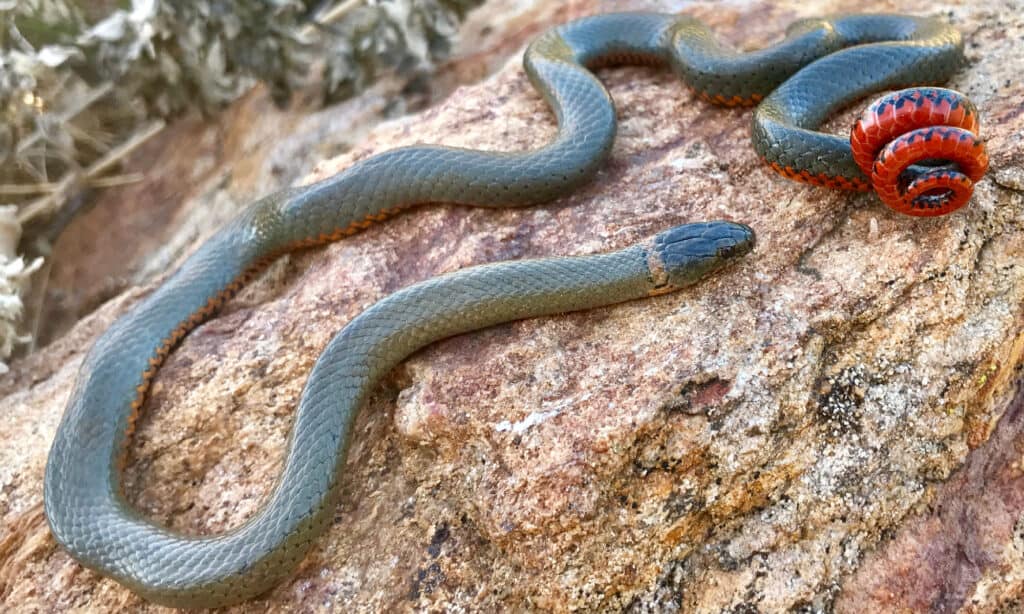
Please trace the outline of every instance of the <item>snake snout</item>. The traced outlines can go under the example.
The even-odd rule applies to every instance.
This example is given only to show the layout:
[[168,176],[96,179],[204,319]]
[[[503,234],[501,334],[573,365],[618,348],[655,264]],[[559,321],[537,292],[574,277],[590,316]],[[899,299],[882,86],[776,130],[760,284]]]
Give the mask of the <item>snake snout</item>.
[[754,232],[748,225],[724,221],[714,221],[684,225],[666,231],[655,236],[652,256],[665,274],[669,285],[675,287],[687,286],[694,283],[706,275],[719,269],[751,251],[756,241]]
[[723,226],[720,230],[722,236],[716,239],[717,256],[726,259],[742,256],[752,251],[756,244],[756,236],[752,228],[744,224],[729,222],[720,222]]

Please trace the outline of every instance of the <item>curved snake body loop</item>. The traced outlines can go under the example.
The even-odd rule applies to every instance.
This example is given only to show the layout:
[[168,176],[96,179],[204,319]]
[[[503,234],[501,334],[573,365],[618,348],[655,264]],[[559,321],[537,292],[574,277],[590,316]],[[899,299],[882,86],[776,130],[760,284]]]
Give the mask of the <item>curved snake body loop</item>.
[[912,88],[884,96],[873,103],[853,126],[850,139],[854,161],[867,176],[882,201],[898,212],[918,216],[937,216],[955,211],[967,203],[973,191],[973,186],[987,171],[988,159],[983,142],[977,136],[979,125],[977,111],[972,103],[957,92],[940,88]]
[[[690,225],[659,235],[654,241],[604,255],[504,263],[474,268],[420,283],[386,298],[347,325],[328,345],[312,370],[299,402],[282,474],[264,506],[248,522],[224,534],[201,537],[181,535],[145,519],[128,504],[122,492],[120,467],[134,422],[150,382],[164,358],[188,331],[212,314],[263,263],[282,252],[344,237],[411,204],[442,202],[501,207],[541,203],[566,194],[592,177],[608,154],[616,131],[615,113],[608,92],[585,67],[623,61],[666,62],[702,97],[726,105],[761,102],[754,117],[754,147],[775,169],[795,178],[841,187],[865,188],[869,180],[854,160],[848,141],[812,131],[833,111],[874,90],[916,83],[945,81],[962,62],[960,34],[938,21],[900,16],[859,16],[797,22],[781,43],[756,52],[738,54],[718,43],[704,24],[682,15],[614,14],[581,19],[550,30],[530,45],[523,60],[528,76],[558,117],[559,131],[551,143],[535,151],[496,153],[437,146],[413,146],[380,153],[318,183],[274,194],[254,203],[208,240],[151,295],[114,323],[87,353],[52,447],[45,474],[45,511],[55,538],[82,564],[111,577],[154,602],[180,606],[212,606],[236,603],[264,592],[288,576],[331,520],[353,420],[374,382],[411,352],[440,338],[510,320],[604,305],[682,287],[751,249],[751,229],[724,221]],[[928,167],[906,182],[917,167],[901,158],[896,178],[926,202],[942,196],[913,182],[938,180],[938,167]]]

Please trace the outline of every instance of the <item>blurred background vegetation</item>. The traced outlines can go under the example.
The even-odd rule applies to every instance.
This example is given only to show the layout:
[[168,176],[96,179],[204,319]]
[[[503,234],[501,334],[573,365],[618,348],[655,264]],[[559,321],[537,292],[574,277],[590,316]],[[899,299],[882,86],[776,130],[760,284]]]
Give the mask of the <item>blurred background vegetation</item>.
[[25,286],[46,255],[46,249],[76,213],[90,191],[141,180],[139,176],[118,173],[118,162],[162,129],[169,119],[192,110],[212,115],[260,81],[267,86],[277,104],[285,105],[294,90],[316,88],[324,105],[351,97],[385,74],[397,72],[408,76],[424,73],[446,56],[465,14],[484,0],[288,0],[167,2],[159,0],[0,0],[0,375],[8,369],[3,362],[17,345],[31,340],[18,329]]

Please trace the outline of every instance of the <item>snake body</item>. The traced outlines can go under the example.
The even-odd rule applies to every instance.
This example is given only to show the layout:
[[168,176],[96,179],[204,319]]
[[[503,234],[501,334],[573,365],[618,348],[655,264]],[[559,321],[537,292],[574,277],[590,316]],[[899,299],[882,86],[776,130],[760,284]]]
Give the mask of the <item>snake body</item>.
[[213,313],[259,266],[282,252],[341,238],[413,204],[440,202],[499,207],[542,203],[570,192],[593,176],[610,150],[617,127],[610,95],[587,68],[613,62],[667,63],[702,97],[726,105],[761,102],[754,117],[754,148],[772,167],[796,178],[841,187],[863,188],[870,181],[854,160],[849,142],[812,131],[835,109],[874,90],[915,83],[945,81],[962,62],[960,34],[940,21],[900,16],[861,16],[799,21],[782,42],[760,51],[739,54],[720,44],[702,22],[683,16],[638,13],[595,16],[564,24],[538,37],[523,57],[526,74],[556,114],[560,130],[550,144],[531,152],[497,153],[436,146],[413,146],[382,152],[318,183],[277,193],[255,202],[198,248],[157,290],[114,323],[87,353],[53,443],[45,474],[45,511],[55,538],[82,564],[115,579],[153,602],[179,606],[213,606],[235,603],[263,593],[289,575],[330,521],[354,417],[377,380],[411,352],[440,338],[510,320],[595,307],[682,287],[751,249],[751,229],[724,221],[686,225],[645,243],[604,255],[502,263],[469,269],[421,283],[387,297],[348,324],[328,345],[310,373],[297,410],[282,475],[262,508],[245,524],[224,534],[202,537],[179,535],[144,518],[128,504],[122,492],[121,467],[133,425],[150,382],[166,355],[187,332]]

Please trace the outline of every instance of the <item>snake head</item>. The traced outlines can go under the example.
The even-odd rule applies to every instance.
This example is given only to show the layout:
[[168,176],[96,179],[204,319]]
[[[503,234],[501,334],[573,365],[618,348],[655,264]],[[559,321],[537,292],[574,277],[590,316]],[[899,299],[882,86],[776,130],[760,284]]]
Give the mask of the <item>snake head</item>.
[[724,221],[712,221],[682,225],[660,233],[653,238],[648,260],[656,284],[655,293],[669,291],[696,283],[706,275],[723,267],[751,251],[755,244],[755,234],[748,225]]

